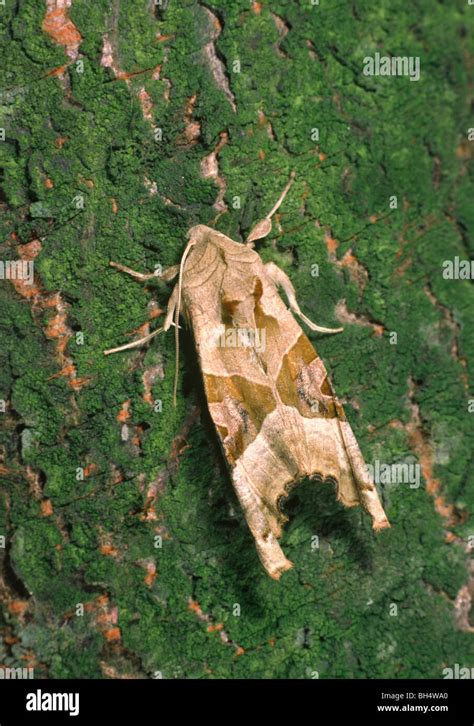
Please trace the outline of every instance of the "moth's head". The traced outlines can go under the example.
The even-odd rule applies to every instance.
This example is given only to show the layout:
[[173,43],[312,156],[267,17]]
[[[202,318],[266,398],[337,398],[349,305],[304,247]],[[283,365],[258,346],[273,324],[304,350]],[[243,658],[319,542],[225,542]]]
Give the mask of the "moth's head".
[[185,236],[191,241],[196,244],[201,242],[205,242],[208,238],[209,232],[212,231],[208,226],[200,224],[190,227]]

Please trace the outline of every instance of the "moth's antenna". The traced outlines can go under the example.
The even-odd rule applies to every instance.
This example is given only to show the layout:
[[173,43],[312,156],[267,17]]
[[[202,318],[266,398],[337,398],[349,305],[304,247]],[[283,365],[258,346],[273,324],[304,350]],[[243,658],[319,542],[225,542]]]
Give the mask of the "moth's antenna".
[[290,178],[288,182],[276,203],[269,213],[266,215],[266,219],[270,219],[273,216],[280,206],[292,185],[296,175],[295,171],[291,171]]
[[195,240],[190,239],[184,251],[180,262],[178,284],[178,292],[176,309],[175,314],[175,372],[173,394],[173,404],[176,408],[177,400],[177,391],[179,371],[179,317],[181,304],[182,282],[182,277],[184,269],[184,264],[187,256],[191,248],[195,243]]
[[295,176],[295,172],[292,170],[290,178],[283,191],[280,195],[276,203],[268,214],[253,227],[245,242],[249,247],[253,247],[255,240],[264,238],[271,232],[272,226],[271,219],[282,203],[294,181]]

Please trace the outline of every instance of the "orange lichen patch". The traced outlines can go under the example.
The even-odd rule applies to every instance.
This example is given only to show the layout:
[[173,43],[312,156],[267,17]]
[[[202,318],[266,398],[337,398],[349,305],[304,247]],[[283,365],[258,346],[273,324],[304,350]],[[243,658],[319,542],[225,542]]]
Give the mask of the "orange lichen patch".
[[47,297],[42,300],[42,307],[45,309],[56,308],[61,299],[59,293],[55,293]]
[[99,661],[102,673],[106,678],[116,680],[120,679],[125,680],[139,680],[144,679],[142,675],[129,671],[122,671],[114,666],[109,664],[105,660]]
[[[158,193],[158,189],[156,181],[151,181],[145,174],[144,179],[144,185],[145,187],[149,192],[152,197]],[[172,201],[164,197],[162,197],[166,204],[170,204]]]
[[[398,237],[398,248],[394,258],[401,259],[406,253],[406,257],[394,271],[394,273],[397,277],[401,277],[413,264],[413,249],[419,237],[425,235],[429,230],[434,228],[440,224],[439,220],[434,213],[429,214],[413,223],[405,223]],[[409,209],[409,205],[404,199],[404,210]],[[454,223],[453,219],[445,215],[450,222]],[[410,244],[412,249],[405,250]]]
[[335,253],[339,245],[339,241],[332,237],[331,232],[327,231],[324,236],[324,240],[328,251],[329,257],[331,258],[335,257]]
[[211,633],[223,630],[224,626],[223,623],[218,623],[216,624],[212,624],[208,625],[207,630],[208,633]]
[[52,77],[61,76],[66,70],[68,66],[66,65],[62,65],[60,66],[55,68],[48,72],[45,77]]
[[[153,521],[157,520],[156,510],[154,505],[157,499],[165,490],[167,482],[174,472],[178,470],[180,456],[188,447],[187,438],[199,417],[199,406],[193,406],[186,417],[180,432],[173,440],[166,468],[158,473],[156,477],[149,483],[146,492],[146,498],[143,511],[139,515],[141,521]],[[166,539],[172,539],[163,523],[154,528],[156,533]],[[140,485],[140,491],[144,492],[146,484],[146,477],[145,474]]]
[[[432,448],[424,433],[419,407],[414,395],[416,389],[414,381],[409,377],[408,384],[408,395],[411,406],[411,416],[407,425],[396,419],[389,422],[389,427],[407,432],[410,446],[417,455],[422,473],[426,483],[426,491],[433,498],[435,509],[445,522],[446,527],[453,527],[465,521],[465,512],[458,511],[454,505],[448,502],[442,492],[442,486],[440,480],[434,476],[434,458]],[[461,587],[456,597],[454,604],[455,617],[458,628],[463,631],[474,633],[474,628],[469,620],[474,596],[474,563],[471,557],[470,548],[462,538],[449,528],[445,532],[445,543],[450,545],[455,542],[463,547],[469,557],[468,570],[469,574],[468,583]]]
[[213,13],[208,9],[208,16],[211,16],[213,28],[216,37],[220,34],[222,30],[222,26],[221,22],[218,17],[218,16]]
[[130,71],[128,72],[119,70],[116,75],[116,80],[121,80],[128,81],[129,79],[142,74],[150,70],[150,68],[137,71]]
[[[453,505],[446,503],[444,497],[440,496],[435,496],[434,498],[435,506],[437,510],[443,518],[447,519],[451,519],[455,514],[455,509]],[[430,486],[427,486],[427,490],[430,494],[434,494]],[[423,472],[423,466],[422,469]]]
[[147,307],[148,311],[149,319],[152,320],[160,316],[164,311],[156,302],[157,301],[151,300]]
[[41,502],[40,508],[41,506],[41,512],[42,516],[51,516],[53,513],[53,507],[52,503],[50,499],[46,499]]
[[140,521],[156,521],[158,518],[156,511],[156,509],[154,505],[150,503],[145,504],[144,512],[140,516]]
[[143,400],[150,405],[153,405],[153,397],[151,391],[146,391],[143,395]]
[[34,284],[28,284],[27,280],[19,279],[12,279],[10,281],[14,287],[16,292],[26,299],[36,299],[40,295],[41,291],[39,287],[33,283]]
[[31,466],[26,466],[25,472],[25,476],[28,482],[29,488],[29,492],[33,497],[34,499],[39,500],[43,498],[43,492],[39,472],[34,470]]
[[141,447],[141,442],[143,434],[145,430],[143,426],[142,425],[138,425],[134,427],[135,429],[135,433],[132,438],[131,442],[134,446]]
[[91,377],[72,377],[68,382],[70,387],[74,389],[75,390],[79,390],[84,386],[88,384],[92,380]]
[[252,10],[255,14],[259,15],[261,13],[262,9],[262,3],[255,0],[254,1],[252,4]]
[[456,623],[459,629],[465,632],[474,633],[474,626],[471,621],[471,611],[474,598],[474,563],[470,557],[468,566],[469,576],[468,583],[461,587],[456,597],[454,605]]
[[115,76],[117,76],[120,71],[115,61],[114,54],[114,48],[107,33],[103,37],[103,41],[101,58],[100,63],[101,67],[110,68],[113,70]]
[[345,254],[338,264],[343,268],[348,270],[351,280],[356,283],[360,294],[363,293],[369,278],[368,271],[359,261],[358,259],[350,248]]
[[170,34],[166,35],[165,33],[164,35],[158,34],[156,37],[156,41],[162,43],[160,42],[165,42],[165,41],[174,39],[175,37],[174,35]]
[[55,140],[54,145],[55,143],[55,147],[59,149],[68,141],[70,137],[66,136],[58,136]]
[[201,131],[201,126],[199,122],[195,121],[192,117],[195,104],[197,100],[197,94],[193,94],[187,101],[184,116],[185,129],[184,132],[184,138],[187,143],[192,143],[199,138]]
[[92,189],[95,185],[93,180],[89,179],[87,179],[81,176],[80,178],[79,176],[79,181],[83,184],[85,184],[88,188]]
[[[70,330],[66,323],[67,318],[63,310],[54,316],[49,319],[46,327],[45,332],[46,337],[51,338],[55,338],[68,337],[70,334]],[[63,348],[60,350],[63,352]]]
[[456,320],[453,311],[441,302],[434,293],[430,284],[426,284],[423,289],[431,303],[439,312],[442,316],[442,324],[447,326],[451,330],[452,338],[450,348],[450,352],[453,359],[462,366],[461,379],[466,390],[469,391],[469,378],[467,372],[467,363],[466,359],[460,356],[458,339],[459,339],[460,328],[459,324]]
[[336,253],[339,246],[339,241],[331,235],[330,229],[325,231],[324,238],[330,261],[342,269],[347,269],[352,281],[356,283],[361,294],[363,292],[368,280],[368,271],[359,261],[351,248],[347,250],[342,259],[338,260]]
[[413,262],[412,257],[408,257],[395,269],[395,273],[397,277],[403,277],[403,276],[408,269],[412,266]]
[[454,525],[457,519],[455,515],[455,509],[453,505],[447,502],[441,492],[441,481],[433,475],[433,453],[431,447],[425,438],[416,415],[408,426],[410,447],[414,450],[418,457],[422,474],[426,482],[426,491],[433,497],[436,511],[445,519],[449,525]]
[[[69,385],[77,391],[92,379],[86,377],[78,378],[75,365],[71,359],[64,354],[72,332],[67,324],[67,305],[63,300],[60,293],[49,294],[43,291],[38,280],[34,285],[28,285],[22,280],[12,280],[15,290],[25,298],[30,299],[42,310],[53,309],[55,313],[47,322],[44,331],[46,337],[56,342],[55,350],[61,366],[60,371],[49,379],[50,380],[59,376],[67,376]],[[22,260],[33,260],[41,250],[41,244],[37,239],[31,242],[17,247],[18,254]]]
[[[31,261],[35,259],[41,251],[42,247],[41,242],[37,239],[35,239],[30,242],[25,244],[21,244],[17,246],[17,254],[22,261]],[[31,285],[26,285],[24,280],[12,280],[12,282],[19,293],[26,297],[29,297],[27,288],[29,287],[36,291],[34,294],[39,294],[39,289],[35,284]],[[17,236],[13,233],[11,238],[15,241]],[[18,285],[18,290],[16,287],[15,283],[23,283]]]
[[474,155],[473,144],[465,138],[461,143],[456,149],[456,157],[461,160],[467,160],[471,159]]
[[107,641],[111,642],[115,641],[119,641],[121,638],[121,632],[119,627],[109,628],[109,630],[104,631],[104,635]]
[[117,624],[117,610],[115,607],[109,608],[109,599],[107,594],[105,594],[88,603],[85,603],[84,607],[85,611],[92,614],[95,625],[103,632],[112,628]]
[[193,95],[189,97],[187,101],[186,102],[186,107],[184,111],[184,120],[188,122],[191,118],[193,114],[194,106],[196,105],[197,97],[197,93],[193,93]]
[[26,610],[28,606],[28,602],[21,600],[13,600],[8,603],[8,609],[11,614],[21,616]]
[[118,551],[113,545],[109,544],[104,544],[100,546],[100,553],[105,556],[116,557],[118,556]]
[[95,618],[95,620],[96,624],[102,627],[104,627],[103,626],[108,628],[111,624],[111,618],[110,614],[107,610],[103,609],[103,611],[98,613]]
[[137,334],[138,338],[143,337],[144,337],[150,333],[149,322],[147,321],[136,328],[132,330],[132,334]]
[[408,433],[410,447],[417,456],[423,477],[426,483],[426,490],[433,499],[436,510],[445,521],[448,526],[453,526],[459,523],[460,517],[453,504],[447,502],[441,490],[441,482],[434,474],[434,467],[433,463],[434,457],[432,448],[424,433],[420,413],[419,407],[414,397],[415,387],[413,380],[409,379],[408,383],[411,408],[411,418],[406,426],[396,419],[389,423],[390,428],[403,429]]
[[188,609],[196,614],[199,620],[202,622],[208,623],[207,628],[207,632],[210,633],[219,632],[221,641],[225,644],[233,646],[236,650],[236,655],[238,656],[244,654],[244,649],[233,642],[225,631],[222,623],[213,623],[212,615],[204,613],[201,607],[197,601],[190,598],[188,601]]
[[145,370],[143,374],[142,378],[144,389],[143,400],[150,405],[153,405],[154,401],[152,390],[153,386],[157,379],[163,380],[164,376],[164,372],[163,365],[159,363]]
[[78,49],[82,39],[81,35],[73,22],[68,16],[66,3],[61,0],[48,0],[47,5],[47,12],[42,25],[42,29],[51,36],[55,42],[65,47],[67,54],[74,59],[76,58]]
[[319,159],[320,161],[324,161],[327,157],[327,156],[324,152],[320,152],[319,155]]
[[113,213],[116,214],[119,210],[119,208],[115,198],[111,198],[111,202],[112,208]]
[[196,613],[198,616],[202,616],[203,612],[198,602],[194,600],[190,599],[188,601],[188,609],[192,612]]
[[95,473],[98,469],[98,468],[97,464],[93,463],[89,463],[84,469],[84,477],[88,477]]
[[219,190],[217,198],[213,205],[214,208],[219,212],[223,212],[227,210],[227,206],[224,200],[227,186],[225,180],[219,173],[218,156],[221,150],[228,142],[228,133],[224,130],[220,135],[219,141],[213,151],[207,156],[202,159],[200,167],[202,178],[213,178]]
[[130,418],[131,414],[130,407],[131,403],[131,399],[129,399],[123,403],[122,407],[117,415],[116,420],[121,423],[127,422]]
[[142,110],[143,118],[148,121],[152,123],[153,118],[152,114],[153,104],[151,97],[144,87],[141,87],[139,91],[138,96]]
[[356,315],[348,310],[345,299],[338,301],[336,308],[336,318],[343,324],[352,324],[361,325],[366,327],[370,327],[373,331],[374,336],[378,337],[382,336],[385,331],[385,329],[383,325],[374,322],[362,315]]
[[144,579],[145,584],[149,587],[151,587],[157,575],[156,566],[154,562],[148,562],[146,565],[147,572]]
[[113,464],[111,464],[111,481],[112,485],[116,485],[119,484],[123,481],[124,477],[122,472]]
[[[158,496],[164,492],[167,478],[167,473],[161,473],[148,485],[145,502],[142,513],[140,515],[140,521],[156,521],[158,518],[156,512],[155,502]],[[170,536],[166,534],[165,538],[170,540]],[[159,534],[162,535],[162,531],[160,530]]]
[[456,510],[453,504],[446,502],[445,498],[441,493],[441,481],[433,474],[433,453],[431,447],[425,438],[421,430],[413,425],[410,425],[410,446],[414,450],[418,457],[422,474],[426,482],[426,490],[433,498],[436,510],[445,521],[451,526],[455,525],[457,522]]
[[352,253],[352,251],[348,251],[344,256],[341,261],[341,265],[344,267],[350,267],[358,262],[356,257]]
[[45,665],[38,661],[36,655],[32,651],[28,650],[20,656],[20,659],[24,661],[28,667],[32,667],[36,668],[38,667],[43,670],[45,669]]

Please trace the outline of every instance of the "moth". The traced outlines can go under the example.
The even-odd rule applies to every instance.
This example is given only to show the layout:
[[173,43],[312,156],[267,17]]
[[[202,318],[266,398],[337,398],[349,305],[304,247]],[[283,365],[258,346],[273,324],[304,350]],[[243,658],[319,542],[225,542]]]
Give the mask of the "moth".
[[[179,315],[183,317],[192,331],[203,378],[208,407],[224,452],[235,491],[254,539],[259,557],[267,573],[276,580],[294,564],[285,557],[278,541],[287,518],[279,506],[295,483],[307,477],[319,483],[329,481],[334,483],[338,500],[347,507],[361,505],[372,518],[373,530],[380,530],[390,526],[354,435],[329,379],[322,360],[296,320],[295,315],[311,330],[323,333],[340,333],[342,328],[330,329],[316,325],[300,310],[293,285],[285,272],[272,262],[265,264],[254,249],[254,242],[268,235],[272,227],[272,218],[288,192],[295,177],[293,172],[284,190],[268,215],[255,225],[244,243],[237,242],[208,226],[199,224],[188,229],[188,241],[179,264],[163,271],[161,278],[167,280],[178,279],[169,299],[163,327],[136,341],[105,351],[106,355],[146,344],[153,336],[174,326],[178,360],[179,342]],[[142,281],[154,278],[156,273],[142,274],[111,261],[112,266]],[[176,367],[173,393],[176,399],[178,365]],[[286,296],[289,308],[279,295],[280,288]]]

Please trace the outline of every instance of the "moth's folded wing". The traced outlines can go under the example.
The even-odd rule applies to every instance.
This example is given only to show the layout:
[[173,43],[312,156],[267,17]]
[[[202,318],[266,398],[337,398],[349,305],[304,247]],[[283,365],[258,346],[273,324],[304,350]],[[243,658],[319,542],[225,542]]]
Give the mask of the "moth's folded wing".
[[342,406],[334,392],[323,363],[308,339],[303,333],[293,348],[287,352],[286,359],[279,376],[279,391],[303,417],[306,442],[310,460],[307,474],[335,481],[338,500],[348,507],[360,504],[372,516],[374,529],[378,530],[390,526],[382,506],[375,486],[369,475],[361,452]]
[[[286,486],[297,478],[297,466],[283,455],[280,440],[285,428],[284,417],[278,415],[271,388],[254,382],[248,391],[249,379],[235,375],[220,379],[204,374],[204,380],[209,409],[221,441],[235,490],[256,543],[258,553],[266,571],[277,580],[283,572],[293,565],[284,555],[277,541],[286,518],[279,508],[279,499],[287,493]],[[269,424],[276,419],[279,425],[280,435]]]

